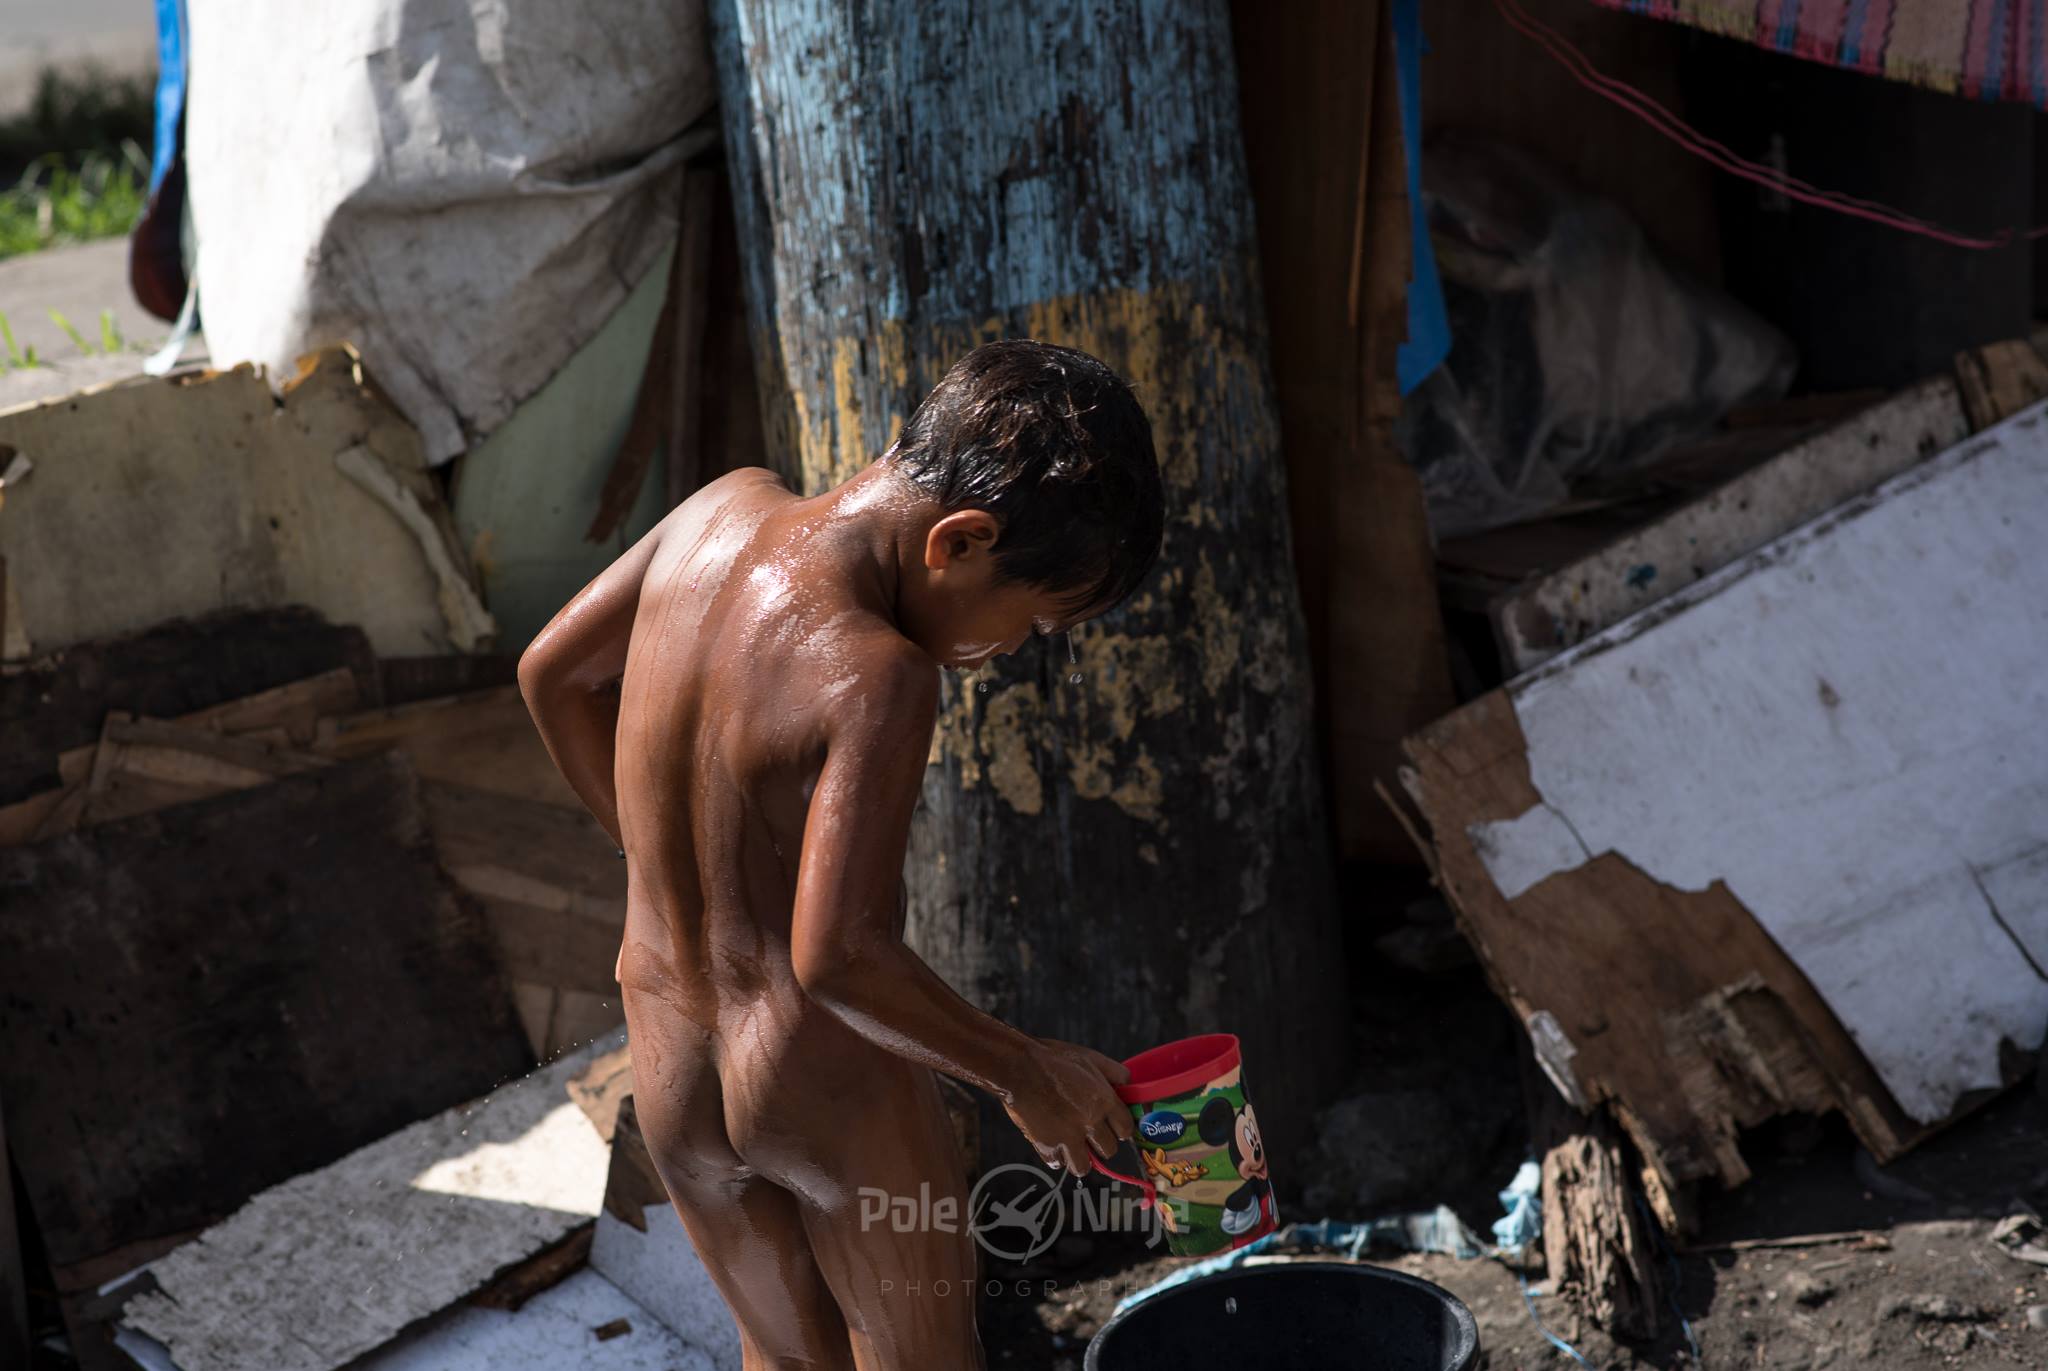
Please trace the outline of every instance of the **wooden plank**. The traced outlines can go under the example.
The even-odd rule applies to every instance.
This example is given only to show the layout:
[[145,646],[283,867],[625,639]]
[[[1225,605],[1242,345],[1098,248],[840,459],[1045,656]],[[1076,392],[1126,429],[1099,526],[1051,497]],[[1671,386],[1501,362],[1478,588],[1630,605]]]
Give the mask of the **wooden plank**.
[[[544,1025],[534,1042],[537,1055],[546,1060],[561,1053],[578,1031],[582,1041],[614,1027],[623,1015],[614,974],[625,922],[626,873],[608,837],[588,814],[463,786],[430,783],[425,791],[430,826],[443,869],[483,910],[509,980],[549,991]],[[571,1019],[583,1006],[565,1007],[558,992],[578,992],[597,1001],[596,1012]]]
[[2048,1034],[2048,864],[2035,803],[2048,778],[2032,697],[2010,684],[2034,676],[2033,648],[2048,632],[2048,571],[2031,552],[2048,539],[2048,411],[2038,406],[1912,469],[1559,658],[1415,739],[1416,793],[1431,821],[1447,882],[1476,945],[1527,1023],[1545,1013],[1587,1099],[1608,1099],[1668,1183],[1710,1174],[1732,1184],[1745,1177],[1737,1130],[1781,1110],[1839,1108],[1881,1159],[2010,1080],[2012,1046],[2024,1054]]
[[176,1365],[205,1371],[330,1371],[380,1346],[413,1324],[457,1302],[586,1226],[599,1211],[608,1159],[606,1148],[564,1092],[565,1081],[608,1043],[364,1144],[329,1164],[266,1189],[198,1238],[153,1264],[157,1290],[128,1300],[121,1323],[164,1344]]
[[402,758],[390,756],[327,769],[129,819],[0,854],[0,1074],[15,1155],[53,1265],[70,1267],[132,1242],[200,1227],[254,1192],[524,1070],[529,1063],[481,921],[460,908],[436,870],[416,785]]
[[474,1307],[515,1311],[535,1296],[557,1285],[588,1264],[594,1226],[594,1222],[580,1225],[563,1238],[499,1273],[484,1287],[468,1297],[467,1303]]
[[347,759],[373,755],[396,748],[405,754],[422,780],[452,784],[583,812],[583,804],[559,773],[541,741],[515,685],[455,696],[441,697],[325,721],[312,750],[331,757]]
[[[394,657],[380,658],[377,664],[382,687],[381,705],[396,706],[435,697],[469,693],[516,684],[517,653],[499,653]],[[350,710],[329,710],[330,714],[346,713]]]
[[1589,555],[1561,566],[1498,602],[1492,617],[1508,671],[1518,675],[1701,579],[1961,440],[1970,431],[1956,383],[1939,377],[1910,389],[1765,461],[1695,501],[1619,537]]
[[1902,1115],[1847,1033],[1803,974],[1723,884],[1692,892],[1657,883],[1611,852],[1507,898],[1491,875],[1474,835],[1500,817],[1523,814],[1543,803],[1531,780],[1525,742],[1510,696],[1497,690],[1410,739],[1409,791],[1430,822],[1443,888],[1491,980],[1537,1041],[1539,1059],[1567,1096],[1592,1107],[1608,1101],[1668,1190],[1707,1176],[1735,1186],[1750,1174],[1736,1144],[1740,1128],[1761,1120],[1747,1103],[1766,1091],[1731,1083],[1710,1094],[1687,1089],[1688,1040],[1671,1026],[1730,986],[1756,984],[1779,1002],[1800,1031],[1773,1045],[1774,1058],[1810,1058],[1811,1069],[1783,1076],[1825,1083],[1825,1089],[1780,1100],[1780,1107],[1818,1113],[1839,1109],[1879,1158],[1894,1157],[1924,1132]]
[[84,828],[231,791],[266,784],[279,778],[332,765],[331,759],[244,737],[225,736],[205,729],[116,715],[109,718],[74,828]]
[[[264,776],[279,775],[322,763],[327,759],[291,752],[296,761],[279,769],[289,743],[310,740],[322,714],[351,710],[361,698],[352,671],[336,670],[191,713],[169,725],[192,735],[189,744],[202,750],[214,746],[207,738],[259,745],[276,755],[258,769]],[[104,725],[100,745],[68,749],[56,759],[62,785],[0,809],[0,846],[13,846],[74,831],[86,816],[91,783],[101,768],[101,748],[106,746]],[[106,718],[133,724],[127,713],[110,712]]]
[[1955,368],[1963,402],[1972,430],[1983,430],[2048,397],[2048,364],[2028,340],[2008,340],[1961,352],[1956,357]]
[[[241,707],[299,718],[264,692],[320,678],[304,701],[329,714],[376,703],[376,664],[358,628],[332,625],[305,609],[265,609],[164,624],[126,637],[77,644],[0,675],[0,804],[12,804],[75,777],[60,774],[60,756],[96,745],[106,714],[118,710],[140,717],[182,719],[241,700]],[[213,725],[223,732],[244,732],[229,710]]]
[[621,1102],[615,1114],[611,1156],[603,1201],[604,1211],[639,1231],[647,1231],[645,1212],[649,1207],[669,1204],[669,1198],[639,1127],[633,1099],[630,1093]]

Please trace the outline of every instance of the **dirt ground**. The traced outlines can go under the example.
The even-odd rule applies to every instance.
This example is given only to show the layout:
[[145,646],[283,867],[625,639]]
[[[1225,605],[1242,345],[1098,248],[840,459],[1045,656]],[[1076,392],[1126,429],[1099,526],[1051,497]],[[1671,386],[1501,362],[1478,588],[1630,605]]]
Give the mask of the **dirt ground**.
[[[1834,1121],[1789,1120],[1745,1140],[1756,1176],[1737,1191],[1701,1196],[1701,1231],[1669,1259],[1679,1273],[1677,1300],[1700,1351],[1697,1361],[1675,1316],[1657,1344],[1619,1344],[1579,1319],[1565,1300],[1539,1292],[1534,1307],[1549,1327],[1598,1368],[1763,1367],[1818,1371],[1822,1368],[2048,1368],[2048,1269],[2015,1260],[1988,1242],[1992,1226],[2021,1200],[2048,1211],[2048,1092],[2029,1080],[1881,1172]],[[1176,1269],[1172,1260],[1108,1251],[1073,1269],[1040,1271],[1027,1293],[989,1298],[983,1309],[984,1336],[993,1366],[1078,1371],[1086,1345],[1119,1299]],[[1513,1272],[1495,1261],[1414,1255],[1388,1258],[1383,1264],[1436,1282],[1461,1298],[1476,1315],[1486,1371],[1575,1366],[1537,1330]],[[1861,1234],[1805,1246],[1753,1245],[1828,1234]],[[1465,1218],[1483,1233],[1493,1215],[1467,1212]]]

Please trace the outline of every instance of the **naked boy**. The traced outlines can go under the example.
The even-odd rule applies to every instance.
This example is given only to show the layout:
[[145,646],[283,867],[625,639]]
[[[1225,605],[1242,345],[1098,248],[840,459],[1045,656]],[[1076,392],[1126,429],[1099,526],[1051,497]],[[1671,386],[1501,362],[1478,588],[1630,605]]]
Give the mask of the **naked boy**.
[[627,855],[630,898],[618,972],[633,1045],[637,1112],[671,1199],[740,1324],[747,1366],[945,1371],[983,1365],[973,1325],[975,1252],[966,1232],[902,1234],[860,1222],[859,1188],[957,1196],[962,1168],[932,1072],[944,1072],[995,1094],[1045,1161],[1079,1172],[1131,1133],[1131,1117],[1112,1091],[1122,1066],[1088,1048],[1033,1038],[984,1014],[959,997],[902,942],[901,876],[911,816],[924,775],[942,668],[971,668],[1103,612],[1128,596],[1158,555],[1163,497],[1148,421],[1125,383],[1086,353],[1013,340],[976,349],[945,375],[882,458],[832,492],[800,499],[764,470],[739,471],[704,487],[570,602],[525,652],[518,677],[530,710],[559,768]]

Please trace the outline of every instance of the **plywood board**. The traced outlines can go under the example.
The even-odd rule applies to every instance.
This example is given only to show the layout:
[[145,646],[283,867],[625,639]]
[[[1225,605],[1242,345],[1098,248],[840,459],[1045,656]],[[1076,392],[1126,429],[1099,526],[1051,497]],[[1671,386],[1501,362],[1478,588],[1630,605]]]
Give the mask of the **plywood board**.
[[1956,382],[1939,377],[1909,389],[1782,452],[1686,505],[1632,530],[1503,598],[1494,610],[1495,627],[1509,674],[1522,673],[1702,578],[1963,439],[1971,431]]
[[326,1166],[260,1192],[230,1218],[149,1267],[158,1289],[128,1301],[121,1324],[161,1344],[180,1371],[328,1371],[383,1346],[411,1326],[456,1303],[506,1268],[560,1241],[599,1213],[609,1152],[563,1087],[593,1056],[618,1044],[608,1042],[370,1143]]
[[[1880,1160],[1896,1155],[1916,1136],[1842,1025],[1756,919],[1720,885],[1698,892],[1672,890],[1611,853],[1508,897],[1496,883],[1475,834],[1489,822],[1530,812],[1541,803],[1530,781],[1527,748],[1509,696],[1497,690],[1425,730],[1408,744],[1414,768],[1403,778],[1432,826],[1441,884],[1496,988],[1528,1029],[1537,1060],[1564,1098],[1583,1111],[1610,1102],[1667,1189],[1700,1177],[1737,1185],[1750,1174],[1737,1145],[1739,1131],[1777,1112],[1840,1110]],[[1728,987],[1755,978],[1791,1024],[1742,1054],[1708,1052],[1689,1024]],[[1800,1089],[1818,1076],[1820,1089]]]
[[584,812],[584,805],[553,765],[516,687],[509,686],[455,696],[441,697],[325,722],[314,750],[339,758],[363,757],[396,748],[405,752],[420,777]]
[[1475,942],[1525,1015],[1553,1013],[1565,1063],[1591,1099],[1611,1098],[1679,1172],[1740,1178],[1733,1126],[1825,1095],[1845,1110],[1880,1156],[2008,1078],[2008,1055],[2032,1051],[2048,1033],[2048,978],[2037,955],[2048,897],[2048,754],[2038,724],[2048,700],[2035,657],[2048,635],[2048,569],[2035,552],[2048,538],[2048,408],[2037,407],[1910,470],[1538,669],[1418,739],[1416,784]]
[[304,604],[335,622],[359,624],[379,653],[394,655],[475,650],[494,634],[414,436],[364,380],[357,360],[343,349],[328,349],[279,401],[263,374],[248,366],[184,382],[148,379],[0,413],[0,442],[33,459],[34,470],[0,505],[0,556],[7,558],[21,632],[40,652],[215,610]]
[[53,1264],[65,1269],[140,1240],[203,1227],[258,1190],[479,1092],[530,1063],[480,919],[460,907],[436,869],[416,784],[401,757],[345,764],[0,852],[0,1091],[8,1103],[10,1143]]
[[627,883],[625,866],[604,831],[589,814],[465,786],[431,782],[425,790],[429,823],[443,868],[482,908],[498,942],[502,963],[512,980],[578,990],[617,1001],[618,987],[613,975],[625,923]]

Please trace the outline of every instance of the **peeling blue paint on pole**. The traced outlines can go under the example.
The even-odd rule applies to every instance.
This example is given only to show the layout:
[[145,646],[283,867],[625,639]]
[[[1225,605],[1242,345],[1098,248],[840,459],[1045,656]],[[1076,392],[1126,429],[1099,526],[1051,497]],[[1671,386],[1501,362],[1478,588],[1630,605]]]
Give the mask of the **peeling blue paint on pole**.
[[1153,419],[1170,506],[1162,568],[1127,606],[1077,634],[1080,686],[1060,654],[1030,649],[999,667],[987,695],[947,684],[908,876],[911,941],[969,997],[1026,1028],[1128,1052],[1180,1031],[1225,1028],[1244,1036],[1282,1135],[1304,1126],[1314,1084],[1344,1053],[1325,830],[1308,724],[1304,635],[1293,575],[1226,10],[1213,0],[1038,0],[989,6],[958,0],[711,0],[712,25],[757,360],[785,470],[809,491],[842,479],[884,449],[925,390],[969,347],[1002,336],[1031,336],[1089,349],[1129,377]]

